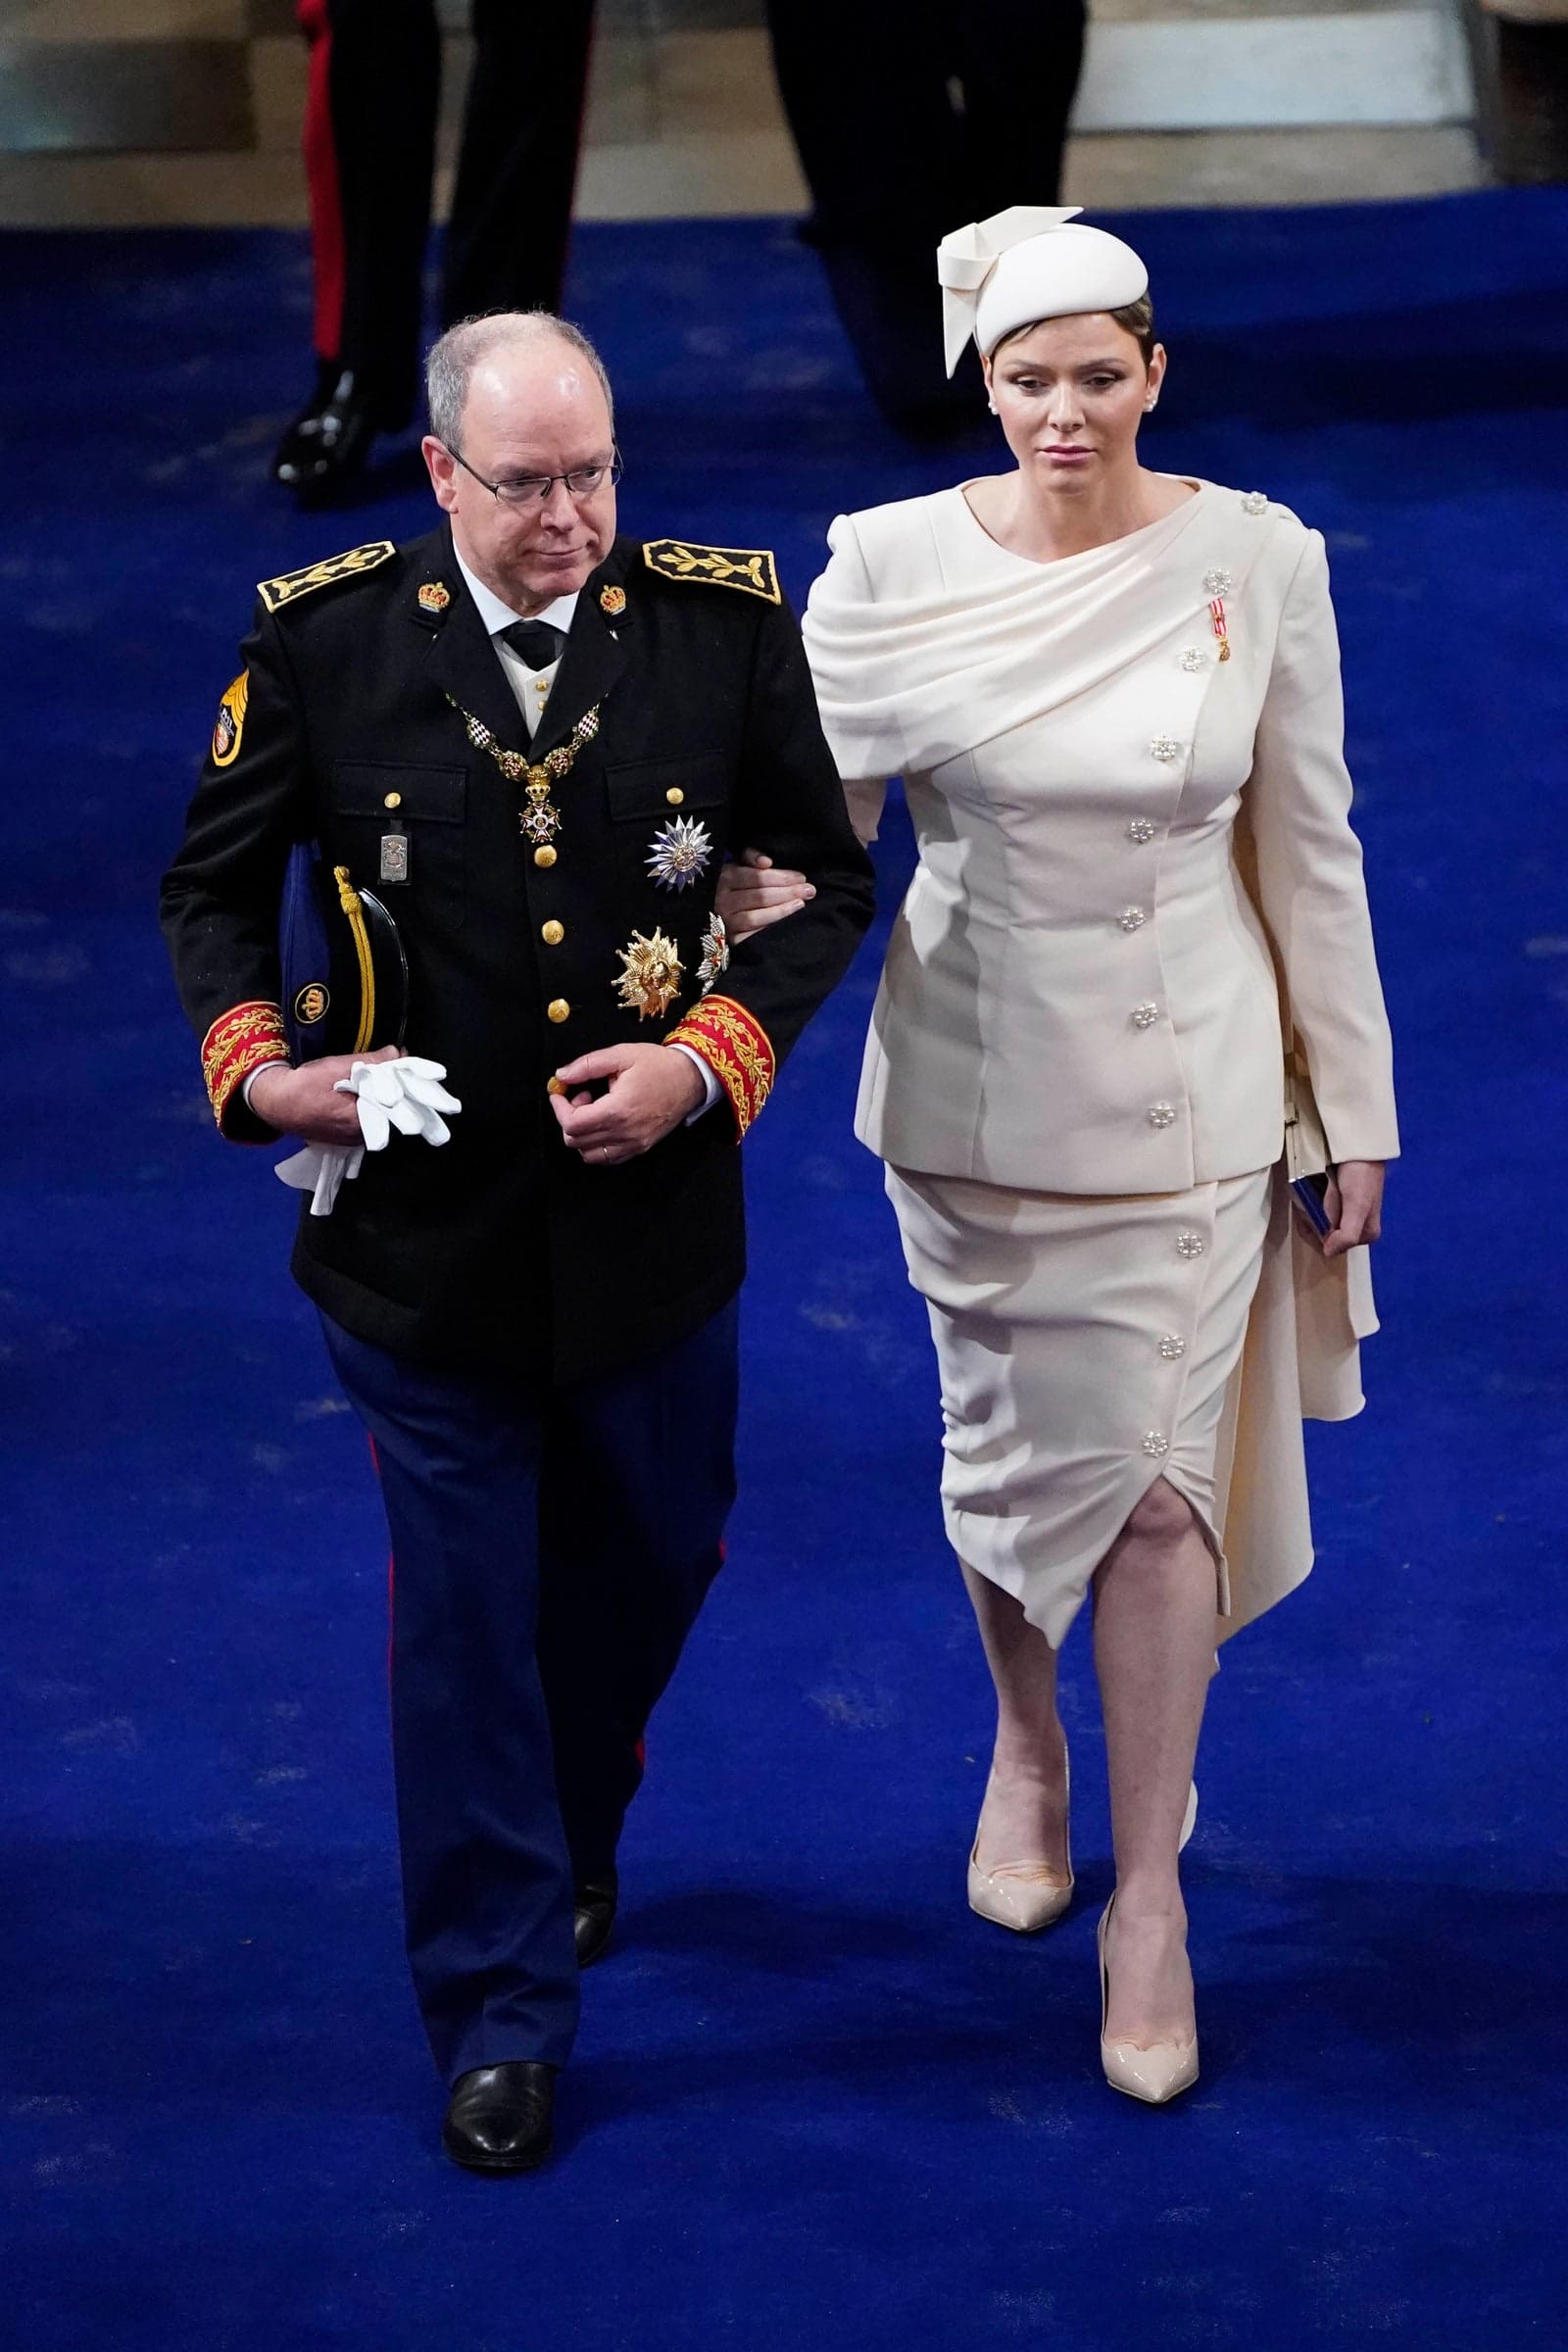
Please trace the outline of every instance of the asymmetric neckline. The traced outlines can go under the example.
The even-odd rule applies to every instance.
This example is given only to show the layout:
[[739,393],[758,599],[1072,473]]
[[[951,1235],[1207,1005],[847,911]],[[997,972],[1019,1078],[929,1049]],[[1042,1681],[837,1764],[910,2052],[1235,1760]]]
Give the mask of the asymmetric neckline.
[[956,486],[953,492],[977,536],[1002,559],[1037,573],[1054,571],[1114,550],[1126,550],[1161,531],[1180,517],[1189,517],[1202,503],[1207,486],[1200,479],[1185,476],[1163,477],[1183,482],[1194,494],[1166,514],[1131,531],[1070,555],[1046,560],[1022,556],[997,539],[969,502],[967,491],[974,483],[996,477],[973,477]]

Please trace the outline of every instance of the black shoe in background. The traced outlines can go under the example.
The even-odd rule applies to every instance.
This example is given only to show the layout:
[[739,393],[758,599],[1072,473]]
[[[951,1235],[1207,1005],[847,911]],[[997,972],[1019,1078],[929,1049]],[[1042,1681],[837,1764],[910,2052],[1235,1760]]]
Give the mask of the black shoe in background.
[[551,2125],[556,2068],[540,2062],[512,2061],[468,2071],[455,2084],[443,2126],[442,2140],[447,2155],[466,2169],[494,2173],[521,2174],[538,2168],[552,2152]]
[[586,1969],[602,1956],[610,1940],[617,1906],[618,1881],[615,1872],[612,1871],[592,1878],[578,1881],[574,1888],[574,1929],[577,1960],[580,1969]]
[[303,506],[329,507],[363,472],[375,433],[402,430],[409,418],[406,409],[399,413],[373,398],[355,371],[330,361],[319,363],[317,383],[309,400],[285,430],[272,460],[272,479],[293,490]]

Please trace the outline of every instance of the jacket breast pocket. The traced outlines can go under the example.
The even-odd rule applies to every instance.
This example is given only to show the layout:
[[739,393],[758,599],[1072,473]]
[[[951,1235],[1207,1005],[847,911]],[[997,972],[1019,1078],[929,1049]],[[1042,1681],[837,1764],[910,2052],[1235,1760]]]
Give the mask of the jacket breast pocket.
[[[464,767],[347,761],[333,768],[328,792],[332,814],[354,884],[380,896],[396,920],[401,909],[416,908],[436,921],[459,926],[466,916],[466,838],[467,770]],[[406,838],[406,849],[382,849],[400,834]]]
[[[609,809],[616,838],[618,870],[624,883],[646,891],[651,881],[662,891],[672,888],[681,897],[698,882],[710,896],[720,860],[728,845],[726,810],[733,775],[733,760],[721,751],[701,751],[658,760],[608,765],[604,771]],[[700,860],[688,883],[678,882],[682,858]],[[677,823],[684,840],[675,837]]]

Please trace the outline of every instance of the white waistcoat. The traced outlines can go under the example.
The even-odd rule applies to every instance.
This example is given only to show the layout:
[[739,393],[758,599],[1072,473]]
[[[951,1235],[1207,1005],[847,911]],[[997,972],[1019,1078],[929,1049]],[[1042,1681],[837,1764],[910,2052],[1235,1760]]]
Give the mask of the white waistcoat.
[[1107,546],[1043,565],[1010,554],[988,536],[959,488],[837,519],[830,563],[810,595],[804,630],[827,735],[849,787],[904,772],[920,861],[893,932],[866,1048],[857,1121],[859,1139],[894,1164],[1033,1190],[1108,1195],[1171,1192],[1269,1165],[1281,1154],[1283,1099],[1279,973],[1334,1158],[1388,1158],[1396,1151],[1389,1039],[1344,764],[1338,650],[1322,540],[1282,508],[1204,483],[1173,514]]

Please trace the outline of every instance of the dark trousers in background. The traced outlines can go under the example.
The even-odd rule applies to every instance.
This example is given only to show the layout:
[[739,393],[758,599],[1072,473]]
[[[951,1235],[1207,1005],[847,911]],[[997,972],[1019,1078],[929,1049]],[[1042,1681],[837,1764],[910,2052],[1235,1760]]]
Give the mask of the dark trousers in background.
[[[1064,138],[1083,58],[1085,0],[768,0],[768,18],[779,86],[814,204],[808,236],[821,252],[835,300],[874,399],[897,421],[916,424],[954,406],[945,378],[935,249],[947,231],[1013,205],[1057,202]],[[976,378],[960,367],[958,399],[975,409]]]
[[[434,0],[298,0],[298,18],[312,50],[305,138],[316,290],[314,336],[318,357],[354,370],[388,430],[407,423],[416,390],[421,332],[421,270],[430,218],[441,72],[441,46]],[[472,0],[474,53],[446,245],[440,310],[442,326],[472,314],[500,309],[558,308],[565,261],[593,20],[593,0]]]
[[572,1884],[612,1867],[624,1813],[641,1778],[643,1734],[721,1560],[723,1529],[734,1494],[738,1309],[734,1301],[691,1338],[631,1371],[543,1394],[496,1380],[430,1371],[366,1344],[322,1318],[329,1353],[345,1393],[375,1443],[393,1554],[391,1687],[394,1759],[408,1948],[417,2000],[438,2066],[449,2082],[470,2068],[522,2058],[564,2064],[574,2036],[579,1998],[572,1928]]

